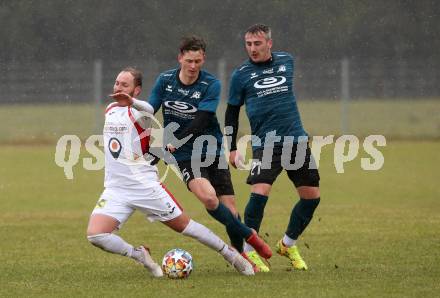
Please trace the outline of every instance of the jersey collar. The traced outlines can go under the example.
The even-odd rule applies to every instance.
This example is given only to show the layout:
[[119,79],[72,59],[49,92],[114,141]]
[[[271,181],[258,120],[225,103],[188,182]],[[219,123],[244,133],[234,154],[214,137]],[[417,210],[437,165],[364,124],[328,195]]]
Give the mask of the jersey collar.
[[250,63],[257,66],[267,66],[271,65],[274,61],[275,57],[274,57],[273,53],[271,53],[271,57],[267,60],[262,62],[253,62],[252,59],[249,58]]

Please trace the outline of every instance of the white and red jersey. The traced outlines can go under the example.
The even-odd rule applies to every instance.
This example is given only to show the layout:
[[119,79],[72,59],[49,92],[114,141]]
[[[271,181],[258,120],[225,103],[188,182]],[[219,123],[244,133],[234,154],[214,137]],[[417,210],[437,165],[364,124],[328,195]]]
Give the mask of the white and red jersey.
[[116,103],[112,103],[107,108],[105,112],[105,122],[103,132],[105,159],[105,173],[104,188],[117,188],[140,189],[144,188],[153,182],[158,183],[158,174],[157,167],[152,165],[144,159],[144,154],[148,153],[151,128],[151,120],[146,112],[141,112],[131,107],[121,107]]

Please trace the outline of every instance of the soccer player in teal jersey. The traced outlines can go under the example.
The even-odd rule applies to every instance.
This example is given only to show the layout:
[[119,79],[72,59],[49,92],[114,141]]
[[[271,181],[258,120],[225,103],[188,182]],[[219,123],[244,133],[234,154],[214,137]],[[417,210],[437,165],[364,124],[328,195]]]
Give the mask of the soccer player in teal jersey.
[[243,249],[243,239],[259,253],[263,258],[270,258],[272,253],[269,246],[260,238],[256,232],[243,224],[240,220],[235,205],[234,191],[228,166],[223,156],[222,143],[222,135],[216,115],[216,111],[220,98],[220,82],[212,75],[201,69],[204,63],[206,44],[201,38],[194,36],[183,38],[178,57],[180,67],[161,73],[157,79],[150,96],[149,102],[154,108],[155,113],[162,107],[165,128],[176,123],[180,126],[172,135],[165,129],[164,143],[167,144],[167,150],[172,153],[177,165],[180,170],[189,190],[202,202],[210,215],[220,222],[225,225],[232,244],[240,253]]
[[[233,71],[230,86],[230,90],[224,125],[233,127],[229,161],[235,168],[240,159],[236,150],[236,142],[240,107],[244,104],[250,122],[252,134],[260,139],[252,142],[253,156],[253,162],[247,183],[251,185],[251,193],[249,201],[245,209],[245,224],[258,232],[263,218],[264,209],[273,183],[282,170],[286,169],[289,179],[294,183],[300,199],[292,209],[289,223],[284,236],[277,244],[277,252],[281,255],[288,257],[291,261],[293,268],[307,271],[307,265],[301,257],[296,246],[297,240],[312,219],[314,212],[320,201],[319,182],[320,178],[307,142],[307,134],[303,128],[293,89],[294,58],[287,52],[272,52],[271,30],[267,25],[257,24],[250,27],[245,34],[245,45],[249,59]],[[264,273],[270,270],[249,246],[245,245],[245,253]],[[296,163],[290,164],[297,158],[301,161],[300,166],[295,167]]]

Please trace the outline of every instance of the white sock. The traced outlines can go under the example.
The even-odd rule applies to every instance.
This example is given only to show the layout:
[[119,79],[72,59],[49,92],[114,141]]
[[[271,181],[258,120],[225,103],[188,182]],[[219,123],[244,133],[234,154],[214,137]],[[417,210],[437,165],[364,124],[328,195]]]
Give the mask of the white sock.
[[220,253],[224,258],[226,260],[230,263],[233,264],[234,260],[239,253],[238,252],[238,251],[233,248],[229,247],[226,243],[225,246],[220,252]]
[[287,247],[291,247],[295,245],[297,240],[295,238],[295,240],[291,238],[285,234],[282,240],[283,244]]
[[227,244],[209,229],[203,225],[195,221],[191,220],[182,232],[183,235],[191,237],[197,240],[203,244],[220,253],[224,248]]
[[125,256],[131,257],[136,259],[140,256],[140,252],[136,251],[133,246],[126,242],[120,237],[112,233],[102,233],[104,234],[99,234],[91,236],[87,236],[87,238],[93,245],[98,247],[108,252]]
[[246,242],[245,241],[243,251],[246,252],[254,251],[254,248]]

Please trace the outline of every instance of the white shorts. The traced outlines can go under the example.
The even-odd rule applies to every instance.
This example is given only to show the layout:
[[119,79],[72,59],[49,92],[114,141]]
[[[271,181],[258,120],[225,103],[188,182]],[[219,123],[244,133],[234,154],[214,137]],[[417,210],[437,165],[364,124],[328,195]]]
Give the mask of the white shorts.
[[102,214],[110,216],[118,220],[119,222],[119,228],[125,223],[135,210],[138,210],[145,215],[148,220],[152,222],[156,220],[161,221],[168,221],[173,219],[182,214],[182,208],[172,195],[163,184],[156,182],[143,189],[134,189],[136,190],[117,188],[106,188],[103,192],[94,209],[92,214]]

